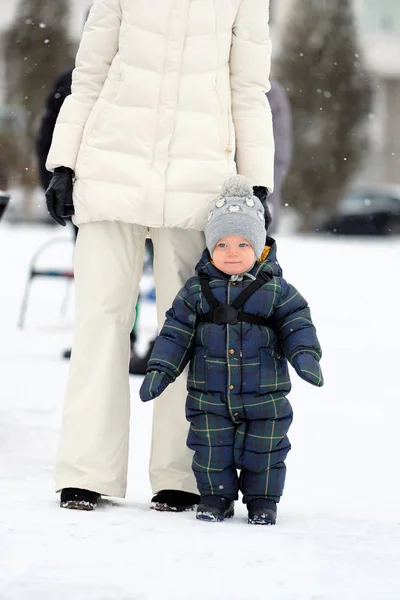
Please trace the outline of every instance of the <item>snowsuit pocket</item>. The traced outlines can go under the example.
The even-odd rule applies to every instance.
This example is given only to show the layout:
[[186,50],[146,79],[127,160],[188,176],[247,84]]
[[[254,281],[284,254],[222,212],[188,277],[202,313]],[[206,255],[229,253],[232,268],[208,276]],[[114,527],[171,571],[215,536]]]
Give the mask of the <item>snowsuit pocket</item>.
[[226,393],[228,377],[228,370],[227,361],[223,358],[207,356],[206,359],[206,389],[208,393]]

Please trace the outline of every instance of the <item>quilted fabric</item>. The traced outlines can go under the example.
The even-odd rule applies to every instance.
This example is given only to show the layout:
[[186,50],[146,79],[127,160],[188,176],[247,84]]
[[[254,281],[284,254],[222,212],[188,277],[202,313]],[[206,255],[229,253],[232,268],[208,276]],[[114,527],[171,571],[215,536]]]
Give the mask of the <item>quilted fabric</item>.
[[[288,362],[297,368],[298,374],[311,383],[320,386],[323,382],[319,364],[321,349],[308,305],[296,288],[284,280],[276,255],[276,243],[269,238],[270,248],[266,259],[256,264],[251,273],[255,276],[262,271],[273,276],[242,305],[245,312],[266,317],[270,325],[256,325],[244,322],[225,325],[198,322],[198,315],[206,313],[211,309],[202,293],[198,275],[190,279],[176,297],[154,347],[148,367],[149,371],[158,370],[176,378],[190,361],[186,413],[191,424],[187,445],[195,451],[193,467],[201,495],[222,495],[236,499],[239,488],[243,491],[245,502],[258,497],[267,497],[278,501],[283,491],[286,469],[284,461],[290,448],[287,433],[292,420],[292,411],[287,395],[291,389]],[[205,251],[197,269],[198,273],[206,271],[210,278],[210,286],[214,296],[220,303],[231,303],[249,283],[249,279],[236,283],[215,268],[210,260],[209,252]],[[241,469],[240,481],[235,469]],[[302,356],[308,357],[306,361],[297,361]]]
[[268,26],[268,2],[264,0],[95,0],[82,37],[72,81],[72,94],[65,100],[56,125],[47,164],[49,171],[61,165],[72,168],[76,175],[74,190],[75,222],[118,220],[151,227],[163,226],[202,229],[212,200],[220,190],[224,180],[236,172],[235,152],[238,172],[249,178],[253,184],[273,188],[274,145],[271,113],[266,93],[269,89],[270,45]]

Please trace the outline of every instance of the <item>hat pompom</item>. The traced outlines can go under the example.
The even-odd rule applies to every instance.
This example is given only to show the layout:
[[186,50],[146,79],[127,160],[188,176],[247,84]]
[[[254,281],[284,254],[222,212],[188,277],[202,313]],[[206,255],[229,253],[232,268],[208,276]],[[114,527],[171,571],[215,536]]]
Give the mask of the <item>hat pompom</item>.
[[245,177],[241,175],[236,175],[227,179],[224,183],[222,189],[222,196],[227,197],[246,198],[244,197],[253,196],[253,187],[250,181]]

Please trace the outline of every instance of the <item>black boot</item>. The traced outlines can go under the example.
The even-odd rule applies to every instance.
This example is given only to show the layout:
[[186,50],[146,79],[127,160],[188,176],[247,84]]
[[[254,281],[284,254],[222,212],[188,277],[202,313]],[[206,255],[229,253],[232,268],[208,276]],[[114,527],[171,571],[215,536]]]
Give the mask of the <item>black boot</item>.
[[147,365],[151,355],[155,342],[153,339],[149,344],[148,350],[145,355],[141,357],[137,355],[134,347],[132,347],[131,352],[131,356],[129,366],[129,373],[133,375],[146,375]]
[[100,495],[99,493],[83,489],[75,488],[65,488],[61,490],[60,507],[64,508],[91,511],[96,508]]
[[151,500],[152,504],[150,508],[158,511],[181,512],[194,510],[200,499],[199,495],[182,491],[172,490],[162,490],[155,495]]
[[252,500],[247,504],[248,512],[248,523],[258,525],[274,525],[276,522],[277,510],[276,501],[264,498],[257,498]]
[[201,498],[200,503],[197,508],[196,519],[211,522],[221,522],[226,518],[230,518],[234,516],[234,500],[219,496],[205,496]]

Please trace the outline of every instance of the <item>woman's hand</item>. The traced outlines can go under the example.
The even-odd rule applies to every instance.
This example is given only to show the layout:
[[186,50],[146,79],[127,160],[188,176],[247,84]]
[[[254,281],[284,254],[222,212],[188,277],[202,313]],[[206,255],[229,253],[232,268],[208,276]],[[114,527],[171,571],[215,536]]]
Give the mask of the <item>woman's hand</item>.
[[73,197],[72,197],[74,173],[71,168],[63,167],[58,167],[55,170],[49,185],[45,193],[47,208],[52,218],[60,225],[65,226],[66,224],[64,217],[71,217],[74,213]]
[[269,193],[267,188],[263,186],[253,186],[253,193],[261,202],[264,208],[264,213],[265,227],[267,232],[271,224],[272,218],[270,210],[267,201]]

